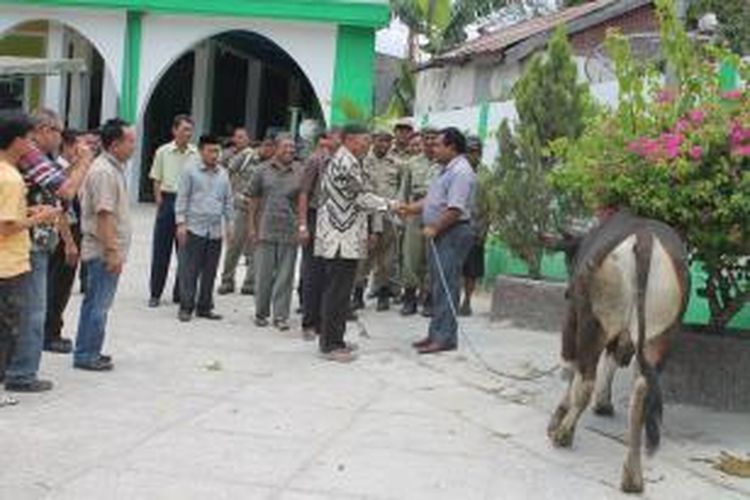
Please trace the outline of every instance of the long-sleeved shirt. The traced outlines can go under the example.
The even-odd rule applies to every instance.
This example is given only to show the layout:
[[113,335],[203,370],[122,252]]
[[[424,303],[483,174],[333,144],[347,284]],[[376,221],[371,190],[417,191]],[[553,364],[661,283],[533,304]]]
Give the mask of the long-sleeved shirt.
[[222,235],[222,223],[229,225],[234,217],[233,199],[231,185],[226,170],[218,166],[209,168],[199,161],[189,165],[180,179],[175,206],[176,224],[185,224],[188,231],[198,236],[206,237],[210,239],[220,239]]
[[369,184],[362,163],[343,145],[336,153],[322,174],[315,243],[315,255],[328,259],[338,258],[359,260],[367,257],[368,213],[388,211],[390,200],[376,195]]

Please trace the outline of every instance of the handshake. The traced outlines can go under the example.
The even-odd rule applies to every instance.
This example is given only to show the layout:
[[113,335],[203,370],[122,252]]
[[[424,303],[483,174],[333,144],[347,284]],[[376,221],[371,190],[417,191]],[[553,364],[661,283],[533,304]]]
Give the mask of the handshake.
[[407,203],[395,200],[390,200],[388,210],[402,218],[419,214],[422,210],[421,204],[411,203]]

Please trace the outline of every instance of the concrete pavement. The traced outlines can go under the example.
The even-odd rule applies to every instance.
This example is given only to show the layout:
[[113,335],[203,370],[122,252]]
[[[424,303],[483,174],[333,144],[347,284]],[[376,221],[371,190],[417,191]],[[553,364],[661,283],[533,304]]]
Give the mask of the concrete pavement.
[[[177,323],[175,305],[146,308],[152,208],[147,206],[136,209],[136,239],[111,316],[107,352],[115,357],[116,371],[102,374],[71,370],[69,356],[44,354],[43,375],[56,381],[56,390],[44,395],[22,395],[19,406],[0,409],[0,499],[291,499],[624,499],[618,488],[624,445],[628,374],[618,376],[615,418],[603,419],[587,413],[580,424],[573,450],[554,450],[545,437],[547,418],[564,387],[555,370],[559,342],[556,334],[516,329],[510,324],[489,324],[489,298],[481,296],[475,307],[479,314],[461,324],[487,362],[507,376],[500,377],[485,371],[464,342],[459,352],[424,358],[416,356],[407,345],[425,332],[426,320],[367,310],[361,320],[371,338],[360,337],[357,324],[351,324],[349,339],[360,343],[360,360],[350,365],[331,364],[316,357],[315,344],[302,341],[296,328],[286,333],[254,327],[252,297],[217,297],[217,312],[225,314],[225,321]],[[722,475],[706,462],[724,450],[743,455],[750,452],[750,416],[717,413],[695,408],[668,406],[665,413],[664,445],[656,456],[645,460],[646,499],[750,498],[750,481]],[[67,335],[73,335],[81,297],[76,296],[68,311]]]

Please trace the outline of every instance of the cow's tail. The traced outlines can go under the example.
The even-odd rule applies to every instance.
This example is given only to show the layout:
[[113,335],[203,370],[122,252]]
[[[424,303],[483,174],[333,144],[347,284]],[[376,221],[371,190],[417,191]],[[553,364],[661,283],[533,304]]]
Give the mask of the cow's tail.
[[646,300],[651,260],[654,243],[654,234],[646,229],[637,233],[637,239],[634,251],[636,260],[637,288],[638,337],[636,353],[639,369],[647,384],[647,388],[643,408],[643,416],[645,428],[647,453],[653,453],[658,449],[660,441],[660,431],[663,409],[662,397],[656,368],[648,363],[644,353],[646,341]]

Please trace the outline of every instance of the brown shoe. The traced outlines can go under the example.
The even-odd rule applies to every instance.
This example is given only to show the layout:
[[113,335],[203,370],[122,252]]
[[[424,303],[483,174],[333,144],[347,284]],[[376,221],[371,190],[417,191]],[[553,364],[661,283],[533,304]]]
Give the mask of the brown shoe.
[[432,342],[429,336],[417,341],[416,341],[412,343],[412,347],[418,349],[426,346]]
[[417,349],[418,354],[432,354],[441,352],[448,351],[456,350],[457,346],[448,344],[444,345],[437,342],[431,342],[426,345]]

